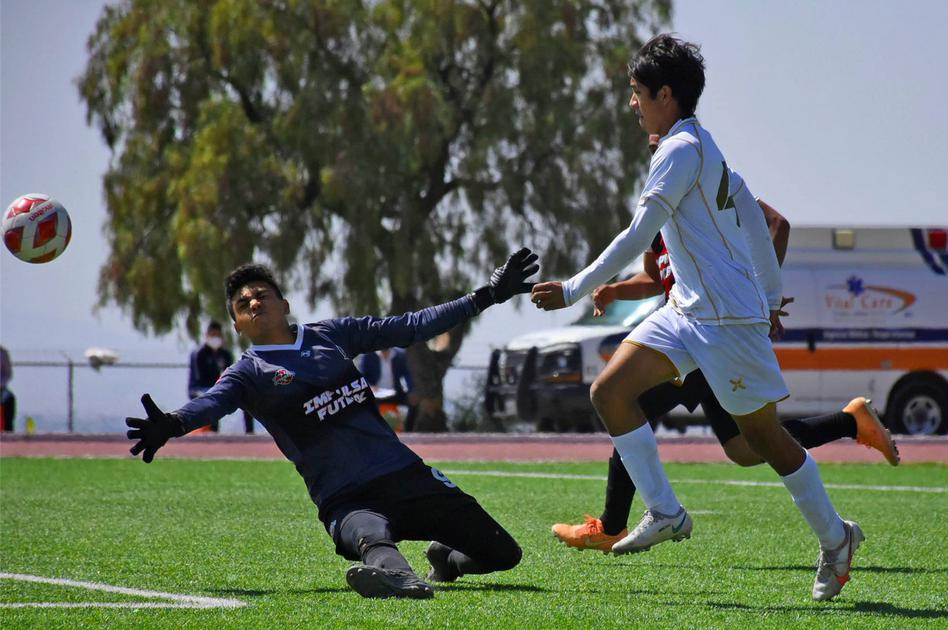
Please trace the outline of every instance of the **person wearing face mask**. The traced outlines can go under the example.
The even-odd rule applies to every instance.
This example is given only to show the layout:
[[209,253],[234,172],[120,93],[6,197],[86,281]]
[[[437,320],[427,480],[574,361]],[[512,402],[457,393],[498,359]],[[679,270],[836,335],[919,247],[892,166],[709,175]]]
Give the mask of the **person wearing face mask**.
[[[206,329],[204,343],[190,354],[188,391],[189,399],[194,399],[202,395],[215,384],[223,371],[234,362],[232,353],[227,349],[223,347],[223,336],[221,323],[211,320]],[[219,420],[215,420],[209,425],[211,432],[219,432]]]

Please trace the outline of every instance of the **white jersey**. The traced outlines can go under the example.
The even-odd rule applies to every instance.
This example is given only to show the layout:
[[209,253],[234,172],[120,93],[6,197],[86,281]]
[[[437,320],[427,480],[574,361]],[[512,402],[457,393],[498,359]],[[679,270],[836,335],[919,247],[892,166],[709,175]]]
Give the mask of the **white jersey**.
[[715,325],[769,322],[769,311],[779,309],[782,290],[776,256],[762,211],[741,178],[729,169],[709,133],[700,126],[694,117],[677,122],[661,141],[652,159],[648,176],[630,226],[618,235],[593,263],[562,284],[564,301],[568,307],[612,277],[646,249],[660,229],[668,251],[670,266],[676,281],[669,294],[669,304],[678,312],[694,321]]
[[[731,185],[732,173],[709,133],[692,117],[678,122],[661,141],[652,161],[639,205],[653,199],[671,217],[660,229],[669,254],[670,265],[676,281],[669,295],[670,306],[690,319],[711,325],[769,322],[769,310],[779,306],[780,290],[776,259],[761,211],[745,186],[739,184],[735,192]],[[756,271],[754,257],[766,253],[759,246],[762,240],[773,261],[758,262]],[[760,222],[749,225],[754,217]]]

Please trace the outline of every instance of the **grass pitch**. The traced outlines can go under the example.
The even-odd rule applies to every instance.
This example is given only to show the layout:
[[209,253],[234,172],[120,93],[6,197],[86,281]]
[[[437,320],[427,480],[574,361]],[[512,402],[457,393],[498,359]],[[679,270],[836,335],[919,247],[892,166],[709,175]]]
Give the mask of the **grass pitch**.
[[[668,465],[668,474],[695,521],[694,538],[680,544],[665,543],[645,554],[616,557],[565,548],[550,536],[550,525],[601,511],[606,464],[435,463],[509,529],[524,549],[523,563],[511,572],[468,577],[439,589],[432,601],[364,600],[347,588],[343,572],[351,564],[336,555],[296,472],[286,462],[161,460],[151,465],[128,460],[2,459],[0,467],[0,572],[69,579],[186,595],[242,600],[246,607],[227,609],[91,607],[159,601],[134,595],[0,578],[0,627],[173,627],[177,628],[278,627],[427,627],[484,628],[642,627],[661,628],[948,627],[948,466],[822,465],[821,471],[830,493],[841,514],[860,523],[868,537],[857,556],[852,580],[835,603],[817,604],[810,599],[817,545],[782,486],[729,484],[725,481],[776,482],[776,475],[766,468],[743,469],[727,464]],[[422,542],[405,542],[400,546],[420,574],[427,569]],[[87,607],[12,608],[11,604],[39,603]],[[522,473],[587,476],[594,478],[546,478]],[[642,508],[637,499],[631,519],[636,521]],[[499,470],[519,476],[483,474]]]

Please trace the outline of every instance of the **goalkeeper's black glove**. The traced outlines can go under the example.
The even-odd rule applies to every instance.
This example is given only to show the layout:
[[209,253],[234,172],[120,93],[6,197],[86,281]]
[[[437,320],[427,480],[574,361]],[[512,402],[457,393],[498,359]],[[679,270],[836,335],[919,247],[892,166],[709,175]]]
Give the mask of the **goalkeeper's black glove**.
[[139,440],[130,450],[131,454],[136,456],[143,452],[143,461],[148,464],[152,461],[157,450],[163,446],[171,437],[178,437],[184,435],[185,431],[180,418],[174,414],[162,412],[153,401],[148,393],[142,396],[141,401],[148,417],[144,419],[131,417],[126,417],[126,425],[131,428],[127,433],[128,439]]
[[538,255],[527,248],[523,248],[517,252],[511,255],[504,264],[493,272],[488,284],[476,290],[473,295],[478,314],[491,305],[505,302],[515,295],[530,292],[534,284],[524,281],[539,270],[538,259]]

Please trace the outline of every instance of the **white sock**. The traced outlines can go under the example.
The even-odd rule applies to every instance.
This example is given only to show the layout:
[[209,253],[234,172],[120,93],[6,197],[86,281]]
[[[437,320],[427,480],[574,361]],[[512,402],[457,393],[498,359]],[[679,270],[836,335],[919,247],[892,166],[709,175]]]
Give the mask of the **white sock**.
[[655,437],[650,425],[646,422],[643,426],[625,434],[611,437],[625,467],[648,509],[667,515],[675,515],[681,506],[669,482],[659,457]]
[[834,549],[840,546],[845,538],[845,530],[843,522],[829,499],[819,474],[817,465],[807,451],[805,461],[798,470],[780,478],[791,494],[796,505],[811,528],[820,540],[821,547],[825,549]]

